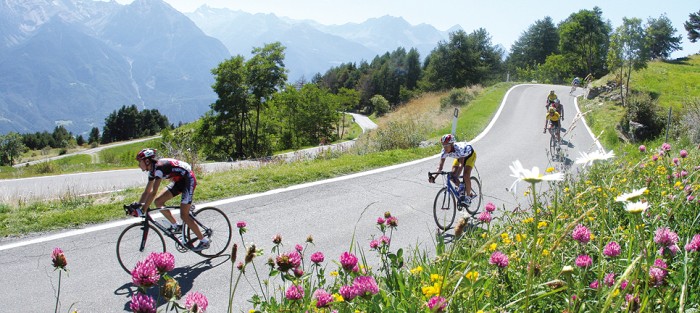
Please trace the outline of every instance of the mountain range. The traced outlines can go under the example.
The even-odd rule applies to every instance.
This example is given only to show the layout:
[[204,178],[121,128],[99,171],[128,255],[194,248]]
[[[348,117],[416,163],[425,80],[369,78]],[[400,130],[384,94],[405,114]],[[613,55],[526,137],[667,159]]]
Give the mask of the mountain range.
[[23,133],[52,130],[59,124],[76,134],[85,134],[93,127],[101,128],[107,115],[124,105],[136,104],[140,109],[157,109],[175,123],[195,120],[208,110],[216,95],[211,88],[214,78],[211,72],[218,64],[234,55],[241,55],[248,59],[253,49],[278,40],[285,48],[285,63],[290,81],[309,80],[314,76],[342,63],[370,61],[375,57],[402,47],[406,49],[416,48],[423,59],[441,40],[447,40],[451,32],[461,28],[457,25],[444,32],[426,24],[413,26],[400,17],[387,16],[341,25],[324,25],[308,20],[293,20],[269,14],[256,14],[204,6],[191,13],[181,13],[161,0],[136,0],[126,6],[112,1],[76,0],[0,0],[0,135],[12,131]]

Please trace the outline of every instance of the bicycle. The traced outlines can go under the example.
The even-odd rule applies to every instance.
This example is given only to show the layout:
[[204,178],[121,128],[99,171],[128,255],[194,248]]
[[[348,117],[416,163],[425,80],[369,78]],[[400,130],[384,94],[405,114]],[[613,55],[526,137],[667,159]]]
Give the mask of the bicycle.
[[[550,154],[555,161],[561,158],[561,145],[560,137],[560,131],[561,133],[560,127],[554,127],[550,122],[550,126],[544,130],[548,130],[550,134],[550,138],[549,149]],[[556,135],[559,133],[559,136]]]
[[472,196],[470,202],[466,202],[460,199],[460,195],[458,191],[452,183],[452,172],[442,171],[440,172],[428,172],[429,181],[433,182],[438,175],[444,176],[444,185],[438,192],[434,200],[433,211],[434,219],[438,227],[444,231],[448,230],[454,222],[457,211],[466,210],[472,217],[478,213],[483,197],[481,193],[481,181],[475,176],[470,177],[471,182]]
[[[192,243],[198,239],[193,231],[183,223],[182,233],[174,233],[167,227],[153,219],[149,213],[150,209],[142,214],[140,206],[124,205],[124,209],[127,215],[140,216],[142,220],[125,228],[118,237],[116,247],[117,258],[121,267],[128,273],[136,266],[137,262],[142,261],[153,252],[161,253],[166,251],[166,245],[163,234],[174,241],[178,252],[183,253],[192,250]],[[200,228],[202,234],[210,240],[210,248],[194,252],[201,256],[211,258],[221,255],[228,247],[232,239],[232,227],[228,218],[220,209],[213,207],[208,207],[197,209],[192,205],[189,214],[192,219]],[[179,206],[166,206],[165,209],[179,209]],[[151,234],[151,240],[148,239]]]

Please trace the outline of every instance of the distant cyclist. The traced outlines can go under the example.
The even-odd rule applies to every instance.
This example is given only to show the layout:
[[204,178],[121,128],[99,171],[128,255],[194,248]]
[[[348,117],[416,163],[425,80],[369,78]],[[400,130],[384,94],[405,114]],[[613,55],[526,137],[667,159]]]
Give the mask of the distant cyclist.
[[572,82],[572,88],[570,92],[571,94],[574,90],[575,92],[576,87],[580,87],[581,85],[581,79],[577,76],[576,78],[575,76]]
[[546,102],[546,107],[549,108],[550,104],[558,101],[558,97],[555,92],[554,90],[551,90],[547,97]]
[[[155,200],[155,206],[159,208],[164,217],[171,223],[170,230],[174,233],[182,232],[182,225],[177,223],[170,210],[164,208],[166,202],[176,196],[182,193],[180,204],[180,215],[183,221],[195,234],[199,240],[199,244],[195,247],[190,248],[194,251],[200,251],[209,248],[210,243],[208,238],[203,237],[200,229],[196,223],[190,218],[189,213],[192,203],[195,188],[197,184],[195,175],[188,163],[179,160],[168,158],[156,159],[156,149],[147,148],[142,150],[137,154],[136,158],[142,171],[148,171],[148,182],[139,202],[142,204],[144,212],[148,209],[151,203]],[[162,179],[168,179],[172,182],[156,197]]]
[[546,116],[544,128],[543,133],[546,133],[547,129],[547,126],[548,122],[550,123],[552,130],[556,132],[558,142],[561,142],[560,133],[561,126],[559,113],[557,112],[556,111],[554,107],[550,107]]
[[[471,203],[471,198],[475,196],[472,192],[471,185],[471,172],[474,166],[477,157],[474,148],[467,142],[455,142],[456,140],[455,136],[451,134],[447,134],[441,137],[442,148],[440,162],[439,160],[438,172],[442,171],[445,160],[448,156],[454,158],[452,166],[452,175],[453,183],[460,186],[459,191],[460,195],[464,195],[465,190],[469,191],[463,201],[468,205]],[[460,184],[459,179],[461,173],[464,184]]]

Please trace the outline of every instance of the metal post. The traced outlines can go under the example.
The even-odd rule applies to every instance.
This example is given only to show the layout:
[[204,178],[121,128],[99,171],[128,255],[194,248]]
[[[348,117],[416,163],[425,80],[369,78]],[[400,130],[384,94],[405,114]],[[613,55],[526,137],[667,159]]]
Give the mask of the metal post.
[[456,130],[458,118],[459,110],[458,108],[455,108],[453,115],[452,129],[451,132],[452,135],[456,135]]
[[667,119],[667,125],[666,129],[665,142],[668,142],[669,130],[669,129],[671,125],[671,121],[672,107],[669,107],[669,111]]

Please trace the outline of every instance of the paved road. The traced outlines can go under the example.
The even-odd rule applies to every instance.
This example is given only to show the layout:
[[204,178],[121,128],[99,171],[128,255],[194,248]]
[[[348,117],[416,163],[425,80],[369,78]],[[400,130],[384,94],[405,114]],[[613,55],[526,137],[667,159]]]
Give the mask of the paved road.
[[[22,200],[50,199],[113,192],[132,187],[145,186],[146,177],[139,168],[131,169],[82,173],[15,179],[0,180],[0,203],[10,203]],[[346,149],[354,144],[354,141],[347,141],[337,144],[310,148],[275,156],[275,158],[290,161],[312,158],[321,151],[329,149]],[[217,162],[201,164],[202,169],[206,172],[229,170],[235,168],[260,166],[260,161]],[[356,122],[361,126],[364,131],[376,128],[377,125],[364,115],[353,114]],[[107,146],[103,146],[72,154],[94,154],[105,148],[152,139],[156,137],[149,138]],[[60,158],[68,155],[63,155],[54,158]]]
[[[351,246],[352,235],[368,257],[369,265],[379,268],[374,252],[369,251],[369,239],[379,235],[374,225],[377,217],[388,211],[399,218],[399,226],[392,238],[392,249],[420,247],[432,254],[435,228],[431,214],[433,198],[440,185],[427,183],[427,172],[435,169],[438,159],[434,157],[373,171],[210,203],[223,209],[232,221],[246,221],[249,227],[244,239],[234,237],[236,244],[254,243],[266,253],[254,261],[261,277],[265,277],[266,262],[270,254],[272,235],[281,234],[284,242],[283,252],[290,251],[298,243],[303,244],[309,235],[313,236],[315,245],[308,247],[305,256],[319,250],[326,255],[327,272],[335,269],[334,261]],[[0,244],[0,274],[6,291],[0,294],[4,312],[46,312],[53,309],[58,275],[51,266],[50,253],[54,247],[62,247],[67,257],[70,276],[64,275],[61,284],[61,312],[66,311],[70,305],[82,312],[113,312],[127,310],[131,292],[135,290],[128,275],[121,270],[116,260],[114,248],[117,237],[126,224],[135,220],[126,218],[113,223],[96,225],[85,229],[53,233],[51,237],[34,235],[19,239],[4,238]],[[514,195],[505,190],[512,182],[508,165],[518,158],[525,167],[559,165],[550,161],[546,153],[549,138],[541,132],[544,119],[543,102],[548,91],[553,88],[562,96],[568,122],[576,110],[565,86],[519,85],[509,91],[494,122],[489,127],[487,132],[472,140],[478,154],[477,167],[483,181],[483,192],[486,199],[510,211],[526,200],[519,191]],[[209,312],[226,312],[231,263],[224,257],[207,261],[191,253],[181,254],[175,252],[170,242],[167,248],[175,254],[177,268],[173,273],[180,283],[183,294],[195,291],[202,291],[209,299]],[[572,156],[596,146],[586,128],[581,126],[569,128],[568,139]],[[235,312],[247,312],[251,307],[247,300],[257,285],[256,275],[249,266],[247,276],[252,284],[243,279],[234,300]]]

